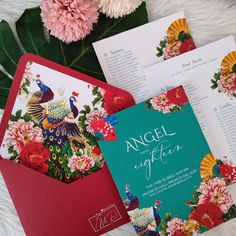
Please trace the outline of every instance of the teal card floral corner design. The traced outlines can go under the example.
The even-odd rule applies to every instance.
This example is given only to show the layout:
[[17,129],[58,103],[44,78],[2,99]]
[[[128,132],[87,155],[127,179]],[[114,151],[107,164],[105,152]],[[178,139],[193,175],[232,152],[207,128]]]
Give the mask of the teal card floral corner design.
[[163,57],[165,61],[166,60],[192,50],[196,48],[196,47],[190,33],[189,26],[188,26],[186,18],[182,18],[174,21],[169,27],[166,33],[165,39],[161,40],[158,47],[157,48],[157,57]]
[[212,85],[211,88],[213,89],[217,89],[219,93],[223,93],[230,97],[236,97],[236,51],[232,51],[224,57],[221,63],[220,68],[218,72],[214,74],[214,78],[211,81]]
[[[1,153],[3,157],[26,166],[63,182],[68,183],[81,178],[102,169],[104,162],[103,156],[97,142],[95,134],[92,130],[92,124],[96,121],[104,118],[127,107],[127,99],[105,89],[71,78],[66,75],[54,74],[53,70],[41,66],[33,62],[27,62],[22,81],[4,139],[2,144]],[[54,77],[61,76],[62,81],[56,80],[60,85],[56,86]],[[64,84],[70,84],[73,79],[74,86]],[[71,81],[65,82],[70,79]]]
[[216,160],[213,156],[198,123],[182,86],[180,86],[116,114],[118,122],[114,127],[117,136],[116,140],[98,141],[123,201],[125,207],[138,235],[171,236],[190,236],[200,234],[236,217],[236,209],[227,185],[235,181],[235,167],[228,160],[222,161]]

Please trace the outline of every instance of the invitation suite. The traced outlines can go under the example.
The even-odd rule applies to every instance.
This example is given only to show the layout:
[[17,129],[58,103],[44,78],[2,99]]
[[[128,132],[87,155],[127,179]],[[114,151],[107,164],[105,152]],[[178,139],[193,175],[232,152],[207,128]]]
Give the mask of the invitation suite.
[[93,44],[96,53],[108,83],[126,90],[132,94],[136,103],[144,101],[150,92],[148,86],[146,86],[144,74],[142,68],[170,58],[191,50],[195,48],[186,19],[183,12],[181,12],[144,25],[97,42]]
[[217,170],[217,164],[212,154],[199,125],[183,88],[180,86],[153,98],[113,115],[107,120],[103,120],[93,123],[92,128],[100,140],[99,143],[128,213],[138,235],[151,235],[155,236],[162,235],[197,235],[233,218],[236,211],[236,207],[233,203],[231,196],[225,182]]
[[235,143],[236,131],[236,124],[235,120],[236,116],[236,59],[235,42],[231,36],[193,51],[181,56],[176,59],[174,58],[168,61],[154,65],[145,69],[146,78],[152,94],[158,94],[169,87],[183,84],[205,136],[214,155],[218,159],[225,160],[230,160],[236,163],[236,147]]
[[29,54],[22,58],[17,70],[0,128],[0,155],[3,159],[0,163],[0,169],[3,175],[26,233],[30,235],[55,235],[64,233],[70,235],[100,235],[129,221],[122,203],[95,137],[91,132],[91,123],[133,105],[134,101],[131,94],[90,77],[36,56]]

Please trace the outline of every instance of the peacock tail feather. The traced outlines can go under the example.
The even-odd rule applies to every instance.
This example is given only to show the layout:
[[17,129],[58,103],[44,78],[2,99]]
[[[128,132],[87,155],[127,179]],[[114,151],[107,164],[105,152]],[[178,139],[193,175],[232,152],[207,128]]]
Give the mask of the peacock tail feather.
[[39,104],[37,104],[29,103],[28,106],[28,111],[30,114],[33,120],[38,124],[42,121],[45,115],[45,108],[43,107]]
[[[51,150],[53,146],[56,146],[61,149],[63,145],[67,140],[68,142],[68,140],[67,136],[62,135],[58,130],[58,128],[49,128],[51,129],[44,130],[44,136],[46,145],[48,146],[50,151],[51,151],[50,148]],[[59,152],[59,149],[58,150]]]
[[75,177],[72,172],[71,174],[69,167],[68,166],[68,161],[69,159],[72,155],[72,149],[71,151],[69,144],[68,146],[68,142],[67,142],[63,144],[63,145],[60,149],[59,146],[53,145],[55,146],[50,146],[51,157],[49,163],[49,168],[48,175],[61,181],[64,182],[68,183],[73,181],[75,178]]

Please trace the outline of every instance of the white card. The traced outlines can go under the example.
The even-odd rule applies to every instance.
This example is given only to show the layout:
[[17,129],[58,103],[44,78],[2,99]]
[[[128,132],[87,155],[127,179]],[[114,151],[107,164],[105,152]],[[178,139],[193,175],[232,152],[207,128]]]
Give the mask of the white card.
[[136,102],[136,103],[144,101],[144,99],[150,92],[149,87],[146,86],[144,74],[142,68],[170,58],[195,48],[195,45],[191,37],[186,19],[183,12],[180,12],[161,19],[144,25],[97,42],[93,43],[94,48],[108,83],[130,92],[133,96]]
[[[222,159],[226,157],[236,163],[236,147],[235,143],[236,137],[236,88],[236,73],[234,65],[236,66],[236,46],[233,37],[228,37],[180,56],[161,63],[145,68],[144,71],[146,78],[146,82],[151,92],[149,98],[158,94],[173,86],[183,85],[203,131],[215,158]],[[226,88],[222,88],[222,84],[228,78],[235,83],[234,87],[230,86],[230,91],[226,92]],[[215,79],[220,79],[217,83]]]

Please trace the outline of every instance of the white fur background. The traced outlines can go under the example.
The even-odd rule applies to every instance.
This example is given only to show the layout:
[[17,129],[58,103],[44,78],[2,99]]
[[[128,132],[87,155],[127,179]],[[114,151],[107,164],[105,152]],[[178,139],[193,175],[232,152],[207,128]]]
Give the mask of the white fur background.
[[[234,35],[236,39],[236,0],[146,0],[150,20],[154,20],[172,13],[184,10],[188,20],[191,29],[192,35],[198,47],[214,41],[229,35]],[[0,174],[0,236],[25,236],[24,231],[21,225],[13,204],[10,197],[3,179]],[[4,19],[10,23],[14,29],[14,23],[23,12],[25,8],[33,7],[39,4],[40,0],[0,0],[0,20]],[[204,236],[232,236],[236,235],[236,220],[231,220],[233,221],[224,224],[204,234]],[[135,235],[131,225],[127,225],[106,234],[106,236],[130,236]],[[230,188],[232,192],[235,201],[236,203],[236,186],[231,186]],[[51,236],[55,235],[47,235]]]

